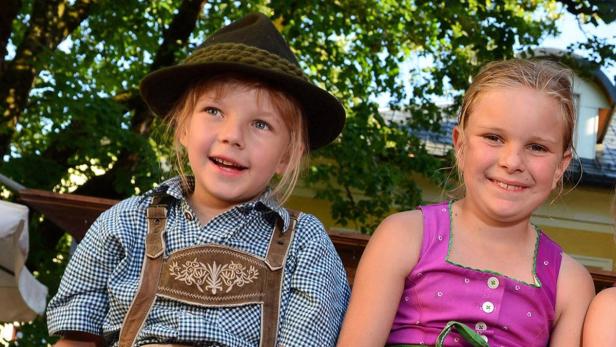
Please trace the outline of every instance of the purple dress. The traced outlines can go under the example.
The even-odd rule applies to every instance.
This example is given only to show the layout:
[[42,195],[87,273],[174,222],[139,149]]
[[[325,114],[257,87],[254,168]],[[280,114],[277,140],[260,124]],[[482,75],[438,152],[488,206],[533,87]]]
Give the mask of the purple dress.
[[[450,217],[451,204],[443,203],[420,207],[423,214],[423,240],[418,262],[406,279],[404,289],[387,344],[421,344],[434,345],[437,337],[447,322],[454,320],[463,323],[481,335],[492,346],[547,346],[555,317],[556,287],[562,256],[562,249],[543,233],[538,231],[535,251],[534,272],[535,283],[525,283],[494,272],[464,267],[448,260],[451,236]],[[445,346],[469,346],[454,329],[446,338]]]

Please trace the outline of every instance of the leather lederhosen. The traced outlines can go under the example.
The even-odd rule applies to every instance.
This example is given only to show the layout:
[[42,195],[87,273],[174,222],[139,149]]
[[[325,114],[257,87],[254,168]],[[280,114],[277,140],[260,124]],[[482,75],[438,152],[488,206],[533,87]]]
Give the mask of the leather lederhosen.
[[146,239],[144,263],[142,267],[139,287],[125,318],[119,336],[119,347],[129,347],[134,344],[143,326],[157,296],[193,305],[205,307],[230,307],[251,304],[262,305],[260,347],[276,347],[279,317],[283,271],[287,253],[294,234],[297,220],[297,212],[290,211],[291,221],[286,232],[282,232],[282,220],[278,218],[271,238],[266,257],[262,258],[228,247],[214,244],[185,248],[172,253],[168,257],[164,257],[164,236],[167,212],[167,205],[161,202],[162,197],[156,196],[147,210],[148,231]]

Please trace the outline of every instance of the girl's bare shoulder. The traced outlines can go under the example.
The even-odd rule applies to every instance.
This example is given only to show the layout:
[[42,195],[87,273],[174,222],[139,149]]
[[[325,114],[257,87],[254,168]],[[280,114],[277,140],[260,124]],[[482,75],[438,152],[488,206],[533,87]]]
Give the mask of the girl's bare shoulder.
[[393,214],[383,220],[377,228],[370,240],[366,250],[368,254],[378,254],[379,261],[399,268],[402,274],[406,275],[417,262],[420,252],[423,235],[423,219],[421,211],[417,210],[411,210]]

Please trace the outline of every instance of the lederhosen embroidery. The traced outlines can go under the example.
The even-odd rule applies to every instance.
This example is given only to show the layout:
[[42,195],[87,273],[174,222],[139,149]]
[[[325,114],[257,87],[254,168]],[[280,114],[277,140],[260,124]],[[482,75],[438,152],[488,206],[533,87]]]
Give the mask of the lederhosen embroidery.
[[146,237],[145,254],[140,277],[139,287],[122,325],[119,338],[119,347],[132,347],[141,330],[157,296],[203,307],[228,307],[259,303],[262,307],[260,347],[276,346],[278,328],[281,292],[284,266],[288,249],[293,237],[297,220],[297,212],[289,210],[291,221],[286,232],[282,232],[282,219],[277,219],[265,259],[229,247],[212,244],[181,249],[164,258],[164,235],[167,211],[167,204],[156,195],[147,211],[148,232]]

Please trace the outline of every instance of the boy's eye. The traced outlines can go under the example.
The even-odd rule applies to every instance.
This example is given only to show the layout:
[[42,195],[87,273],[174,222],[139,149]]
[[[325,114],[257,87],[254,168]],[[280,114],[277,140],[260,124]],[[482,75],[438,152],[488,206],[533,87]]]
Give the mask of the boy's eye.
[[270,130],[271,128],[271,127],[267,122],[260,120],[255,120],[253,124],[257,129],[266,130]]
[[213,116],[214,116],[218,117],[222,115],[222,111],[219,109],[215,107],[206,107],[204,108],[204,112],[205,112]]

